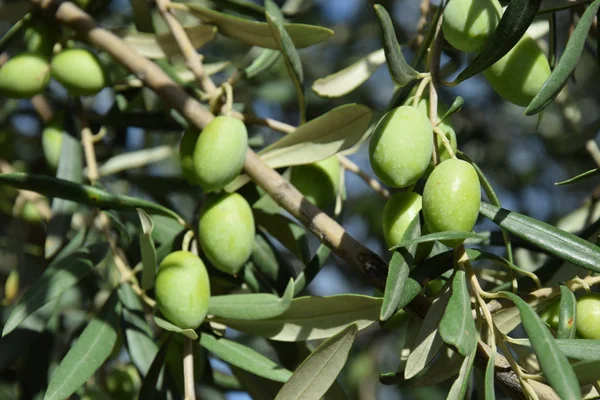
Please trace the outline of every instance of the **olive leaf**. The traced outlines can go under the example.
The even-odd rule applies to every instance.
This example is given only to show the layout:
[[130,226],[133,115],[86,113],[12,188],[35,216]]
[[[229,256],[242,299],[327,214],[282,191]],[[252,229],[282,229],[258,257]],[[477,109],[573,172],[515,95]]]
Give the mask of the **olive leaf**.
[[139,239],[143,269],[142,270],[142,289],[147,290],[153,287],[156,274],[157,262],[155,245],[152,239],[152,233],[154,226],[152,219],[141,209],[138,208],[137,210],[142,227],[142,233]]
[[154,321],[156,325],[163,329],[167,331],[178,333],[183,335],[190,339],[195,340],[199,337],[193,329],[186,329],[178,327],[166,320],[156,316],[153,317]]
[[569,288],[564,285],[560,285],[561,297],[559,305],[559,321],[557,329],[557,339],[571,339],[575,338],[576,328],[576,321],[577,307],[575,295]]
[[600,171],[600,168],[596,168],[589,170],[569,179],[560,182],[556,182],[555,185],[565,185],[575,183],[584,180],[588,179],[593,176],[597,175]]
[[410,239],[404,240],[398,244],[389,249],[392,250],[406,247],[414,244],[423,243],[434,241],[452,240],[461,239],[477,239],[481,241],[488,239],[483,235],[471,232],[461,231],[447,231],[443,232],[438,232],[421,236],[417,238]]
[[455,347],[461,355],[468,357],[474,351],[477,344],[477,332],[473,318],[470,296],[464,270],[457,270],[454,275],[451,281],[451,294],[439,326],[439,333],[445,343]]
[[539,92],[531,101],[524,113],[526,115],[533,115],[540,112],[550,104],[558,95],[568,80],[578,63],[591,25],[597,12],[600,8],[600,0],[597,0],[590,4],[582,15],[568,41],[565,49],[556,67]]

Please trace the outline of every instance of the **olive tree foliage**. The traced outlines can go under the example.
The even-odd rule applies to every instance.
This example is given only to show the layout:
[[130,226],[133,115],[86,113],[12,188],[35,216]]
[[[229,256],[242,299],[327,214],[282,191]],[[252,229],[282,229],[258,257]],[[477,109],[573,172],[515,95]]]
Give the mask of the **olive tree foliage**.
[[[218,398],[247,395],[254,399],[333,399],[399,396],[568,399],[597,397],[600,374],[600,296],[594,293],[600,270],[596,179],[600,154],[594,138],[598,130],[598,13],[600,1],[556,0],[459,0],[408,2],[359,3],[353,22],[346,26],[322,18],[336,8],[301,0],[252,2],[245,0],[170,2],[84,0],[73,2],[34,1],[0,4],[7,27],[0,41],[0,210],[2,298],[0,352],[0,398],[62,398]],[[353,228],[358,219],[369,232]],[[412,9],[415,19],[401,18]]]

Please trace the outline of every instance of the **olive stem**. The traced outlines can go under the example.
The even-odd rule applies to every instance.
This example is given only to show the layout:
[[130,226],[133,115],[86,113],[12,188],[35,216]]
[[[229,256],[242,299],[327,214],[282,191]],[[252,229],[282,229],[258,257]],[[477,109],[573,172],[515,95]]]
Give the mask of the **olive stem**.
[[419,102],[420,101],[425,90],[427,86],[431,81],[431,76],[429,75],[425,77],[424,77],[420,83],[413,99],[413,107],[417,107]]
[[192,230],[188,230],[190,231],[187,231],[183,238],[182,243],[182,250],[185,251],[190,251],[192,241],[194,236],[194,231]]
[[172,3],[168,0],[155,0],[161,16],[168,26],[172,34],[176,41],[181,53],[186,61],[186,65],[193,73],[197,81],[201,88],[210,95],[216,92],[217,88],[205,71],[202,61],[202,56],[197,52],[186,33],[184,29],[175,16],[170,10]]
[[[431,82],[429,88],[429,117],[432,128],[436,129],[438,122],[438,96],[436,87],[439,82],[439,68],[442,47],[443,35],[441,28],[443,18],[442,14],[437,22],[435,29],[433,44],[431,45],[428,61],[428,69],[431,75]],[[436,138],[434,132],[433,149],[432,158],[434,165],[438,165],[440,161],[439,150]]]
[[[448,152],[452,158],[456,159],[457,158],[455,153],[451,146],[451,145],[446,136],[439,126],[434,126],[433,128],[434,132],[434,136],[438,136],[441,140],[443,145]],[[437,143],[437,140],[434,140],[435,143]]]
[[232,86],[229,82],[225,82],[221,85],[224,89],[226,98],[225,108],[223,114],[226,115],[231,115],[231,113],[233,109],[233,91]]
[[184,384],[185,400],[195,400],[196,398],[195,392],[194,371],[193,346],[193,340],[185,336],[184,341],[183,368],[184,376]]

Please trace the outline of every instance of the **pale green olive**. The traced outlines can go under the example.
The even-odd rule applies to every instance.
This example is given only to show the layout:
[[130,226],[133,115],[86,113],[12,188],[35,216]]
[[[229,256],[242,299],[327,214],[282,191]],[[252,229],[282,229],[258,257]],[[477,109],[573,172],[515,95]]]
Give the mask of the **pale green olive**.
[[215,191],[223,188],[239,175],[243,167],[248,146],[248,134],[244,123],[238,119],[228,116],[217,116],[205,127],[197,140],[193,154],[193,160],[197,181],[205,192]]
[[433,131],[429,120],[425,114],[416,107],[400,106],[388,112],[378,123],[371,138],[369,149],[370,162],[374,172],[383,182],[392,187],[404,188],[414,184],[424,173],[431,159],[433,148]]
[[324,209],[334,204],[339,185],[341,168],[337,156],[333,156],[324,160],[312,164],[295,166],[291,168],[291,172],[290,181],[307,199],[318,207]]
[[87,50],[78,48],[64,50],[53,58],[51,64],[52,76],[66,88],[71,95],[78,96],[87,96],[96,94],[105,87],[107,83],[104,68],[96,56]]
[[201,214],[199,222],[199,242],[208,260],[217,268],[227,273],[234,275],[239,271],[250,257],[253,247],[255,231],[254,220],[251,208],[247,201],[240,195],[236,193],[223,193],[208,200]]
[[28,25],[24,32],[24,38],[28,52],[35,53],[45,58],[50,58],[52,54],[54,45],[57,39],[58,26],[55,22],[51,22],[43,18],[34,18]]
[[50,78],[50,67],[48,63],[44,58],[37,54],[31,53],[23,53],[12,58],[5,63],[0,69],[0,94],[6,97],[15,98],[30,98],[37,94],[41,93],[46,87]]
[[195,329],[203,322],[208,310],[208,304],[210,296],[210,289],[209,278],[203,261],[193,253],[185,251],[176,251],[164,258],[159,267],[156,278],[155,290],[157,305],[162,314],[173,324],[184,329]]
[[502,7],[498,0],[450,0],[444,10],[442,24],[442,29],[446,40],[455,48],[464,52],[478,52],[483,48],[500,21],[502,13]]
[[[428,228],[432,233],[448,231],[460,231],[471,232],[478,216],[481,197],[481,190],[478,175],[471,164],[463,160],[449,159],[439,164],[433,171],[427,180],[423,192],[423,214]],[[451,247],[457,247],[463,240],[442,241]]]
[[494,91],[506,100],[521,106],[527,106],[540,90],[549,77],[551,72],[547,58],[537,43],[530,35],[526,33],[514,47],[502,58],[488,69],[483,72],[485,77]]
[[555,301],[543,309],[542,313],[540,315],[540,319],[553,329],[557,329],[559,322],[559,311],[560,301]]
[[600,293],[589,293],[582,296],[577,300],[576,323],[576,327],[579,337],[586,339],[600,340]]
[[42,131],[42,147],[45,159],[50,168],[55,171],[57,170],[59,162],[62,143],[64,134],[62,122],[62,117],[58,117],[49,123]]

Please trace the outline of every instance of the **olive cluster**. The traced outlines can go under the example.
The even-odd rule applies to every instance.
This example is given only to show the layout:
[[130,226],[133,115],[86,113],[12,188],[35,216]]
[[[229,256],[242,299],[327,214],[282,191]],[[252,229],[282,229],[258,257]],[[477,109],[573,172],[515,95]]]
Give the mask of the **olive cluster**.
[[65,87],[71,95],[80,96],[94,95],[105,87],[107,81],[104,69],[97,56],[84,48],[67,48],[54,55],[54,49],[57,39],[57,29],[46,21],[42,19],[34,18],[29,23],[24,32],[24,38],[27,50],[7,61],[0,69],[0,94],[13,98],[30,98],[42,92],[48,84],[51,77],[55,79]]
[[[405,189],[390,198],[384,207],[383,216],[383,232],[387,245],[391,247],[401,242],[411,222],[422,212],[424,218],[423,233],[431,233],[449,231],[471,231],[477,219],[481,196],[479,178],[473,166],[468,162],[456,159],[453,153],[456,151],[456,134],[451,126],[443,122],[438,125],[440,129],[436,135],[440,161],[437,166],[432,163],[434,132],[430,121],[426,114],[429,104],[428,99],[420,99],[415,106],[403,105],[388,112],[378,123],[371,138],[369,152],[371,166],[378,177],[390,187]],[[417,262],[422,260],[431,252],[432,242],[419,245],[415,258]],[[412,190],[419,179],[425,179],[422,196]],[[451,247],[457,247],[464,240],[452,240],[442,242]],[[412,97],[405,104],[415,104]],[[444,140],[450,146],[447,150]],[[441,139],[443,134],[446,140]]]
[[[503,98],[515,104],[522,106],[527,106],[539,91],[548,78],[551,72],[549,64],[543,52],[537,43],[529,34],[525,33],[515,46],[502,58],[486,70],[482,72],[492,88]],[[464,52],[477,52],[481,51],[498,25],[502,15],[502,7],[498,0],[450,0],[444,10],[442,28],[445,38],[453,47]]]

